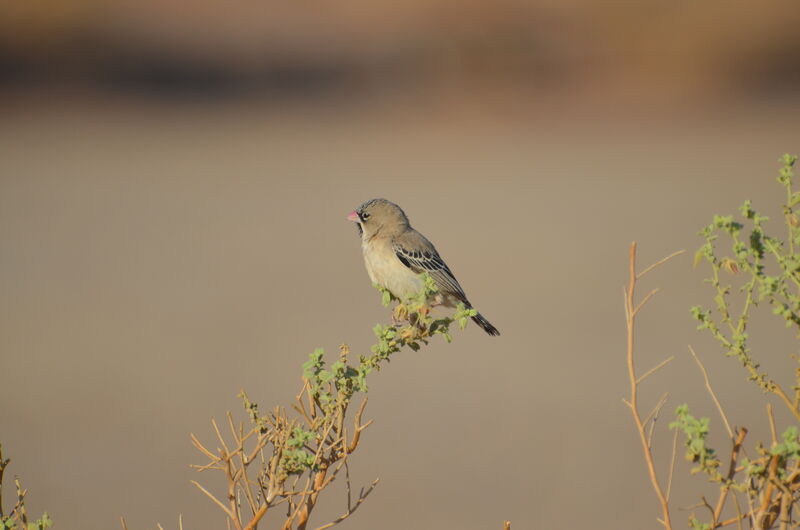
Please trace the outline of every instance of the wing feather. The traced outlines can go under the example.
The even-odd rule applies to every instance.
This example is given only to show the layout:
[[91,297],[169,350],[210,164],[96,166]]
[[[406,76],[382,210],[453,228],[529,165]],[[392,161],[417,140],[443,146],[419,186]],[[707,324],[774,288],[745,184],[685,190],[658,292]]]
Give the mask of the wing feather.
[[467,303],[466,295],[448,266],[434,249],[419,250],[419,249],[410,250],[406,248],[398,242],[394,242],[393,249],[399,260],[407,267],[418,274],[426,272],[432,277],[443,294],[449,294],[453,295],[460,300]]

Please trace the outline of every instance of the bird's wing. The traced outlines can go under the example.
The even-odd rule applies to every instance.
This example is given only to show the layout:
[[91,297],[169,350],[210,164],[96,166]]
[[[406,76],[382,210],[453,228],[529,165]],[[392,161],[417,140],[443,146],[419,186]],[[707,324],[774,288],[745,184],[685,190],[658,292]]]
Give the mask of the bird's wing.
[[468,304],[466,295],[453,274],[431,243],[417,232],[413,237],[399,238],[394,241],[392,247],[399,260],[407,267],[417,274],[427,272],[434,280],[439,290],[446,294],[451,294]]

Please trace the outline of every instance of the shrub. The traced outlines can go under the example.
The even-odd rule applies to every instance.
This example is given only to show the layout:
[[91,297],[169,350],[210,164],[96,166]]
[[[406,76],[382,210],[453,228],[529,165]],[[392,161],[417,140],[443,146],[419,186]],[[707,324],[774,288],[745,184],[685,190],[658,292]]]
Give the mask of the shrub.
[[[793,169],[798,157],[784,154],[777,181],[786,189],[782,210],[786,234],[783,238],[767,231],[767,217],[758,213],[749,199],[740,207],[740,217],[715,215],[710,224],[699,232],[705,241],[695,256],[695,266],[704,261],[710,267],[710,277],[705,280],[713,289],[713,308],[691,307],[691,314],[698,322],[698,329],[711,334],[721,346],[724,355],[737,359],[745,371],[748,380],[759,386],[766,395],[765,413],[771,427],[769,437],[755,441],[752,457],[745,456],[744,442],[749,430],[744,427],[732,428],[727,415],[711,386],[706,369],[692,348],[690,352],[699,366],[730,441],[730,450],[723,457],[706,442],[712,426],[710,418],[695,418],[685,403],[675,410],[676,418],[668,427],[683,434],[686,459],[694,464],[691,473],[702,474],[719,488],[714,505],[701,496],[706,515],[689,515],[689,526],[697,530],[708,530],[735,525],[739,527],[747,520],[753,529],[796,528],[793,514],[800,490],[800,442],[797,425],[789,425],[780,430],[776,424],[770,395],[800,421],[800,368],[796,354],[790,357],[794,382],[790,389],[761,368],[750,347],[748,324],[754,312],[768,308],[800,337],[800,220],[794,210],[800,202],[800,193],[793,188]],[[636,282],[649,268],[640,274],[635,271],[635,242],[630,250],[630,279],[625,301],[628,336],[627,354],[631,396],[627,401],[638,430],[651,482],[661,505],[663,526],[672,528],[670,513],[670,487],[675,461],[675,444],[666,488],[657,476],[652,454],[652,429],[664,399],[642,420],[636,399],[639,383],[672,359],[666,360],[641,376],[637,376],[634,363],[633,336],[636,315],[655,291],[636,304],[633,299]]]

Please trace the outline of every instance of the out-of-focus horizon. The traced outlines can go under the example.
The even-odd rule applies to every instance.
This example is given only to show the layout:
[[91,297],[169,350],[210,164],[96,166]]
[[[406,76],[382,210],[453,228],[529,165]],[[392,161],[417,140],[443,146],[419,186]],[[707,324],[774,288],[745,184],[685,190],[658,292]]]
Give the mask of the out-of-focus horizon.
[[800,20],[800,11],[789,1],[770,2],[756,9],[745,3],[713,2],[656,4],[617,0],[611,2],[571,1],[523,2],[508,0],[489,3],[454,0],[417,0],[394,5],[354,0],[332,4],[286,2],[221,4],[213,0],[154,2],[75,0],[68,2],[5,2],[0,8],[0,89],[23,89],[37,86],[90,88],[109,92],[270,98],[348,92],[404,92],[442,87],[453,92],[512,86],[519,91],[551,91],[594,99],[612,94],[640,98],[646,95],[656,100],[793,95],[800,76],[800,34],[794,30]]
[[[698,231],[715,214],[733,213],[745,197],[777,220],[783,192],[773,180],[781,153],[799,151],[800,11],[795,0],[762,3],[728,2],[540,1],[273,2],[52,0],[4,0],[0,7],[0,441],[13,461],[5,476],[21,475],[33,514],[48,510],[60,529],[108,530],[124,515],[130,528],[173,528],[180,512],[187,530],[223,527],[222,512],[188,483],[220,484],[188,467],[205,460],[191,447],[189,432],[212,444],[211,418],[242,410],[235,396],[242,387],[263,409],[288,404],[299,389],[300,366],[317,346],[331,353],[345,341],[356,355],[373,344],[372,326],[390,318],[364,271],[359,240],[346,214],[368,198],[383,196],[401,205],[416,228],[432,240],[474,303],[503,334],[492,339],[472,324],[449,345],[437,340],[419,353],[403,352],[371,382],[366,417],[375,419],[349,465],[354,488],[381,477],[377,490],[342,528],[396,530],[423,528],[492,529],[511,519],[514,528],[656,529],[658,510],[629,413],[619,399],[627,392],[622,301],[629,242],[637,239],[643,265],[681,248],[689,249],[641,285],[663,289],[640,318],[637,338],[642,371],[675,354],[676,360],[646,381],[642,408],[671,392],[653,441],[662,479],[672,441],[666,419],[677,404],[687,402],[696,416],[712,416],[712,446],[728,447],[701,379],[685,348],[691,343],[705,361],[733,423],[751,428],[750,440],[769,432],[760,390],[695,327],[687,308],[711,301],[701,270],[690,267]],[[792,381],[782,352],[797,350],[793,337],[753,319],[756,358],[789,388]],[[679,461],[672,489],[678,527],[706,484]],[[318,524],[341,513],[347,495],[341,486],[320,504]],[[778,415],[780,430],[791,420]]]

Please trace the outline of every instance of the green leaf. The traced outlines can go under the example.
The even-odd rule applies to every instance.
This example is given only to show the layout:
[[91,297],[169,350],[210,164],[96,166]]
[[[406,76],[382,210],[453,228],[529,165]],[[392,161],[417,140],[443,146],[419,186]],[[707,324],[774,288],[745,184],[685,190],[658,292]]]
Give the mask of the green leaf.
[[705,248],[701,247],[695,254],[693,261],[693,268],[696,268],[697,266],[702,260],[705,255]]

